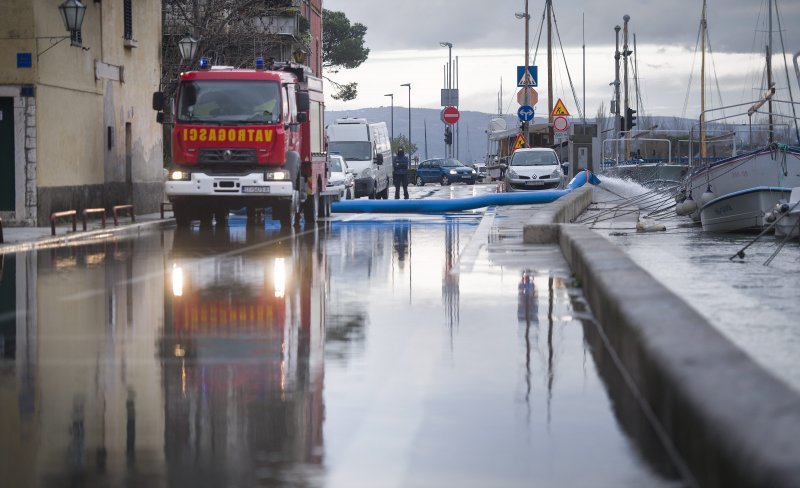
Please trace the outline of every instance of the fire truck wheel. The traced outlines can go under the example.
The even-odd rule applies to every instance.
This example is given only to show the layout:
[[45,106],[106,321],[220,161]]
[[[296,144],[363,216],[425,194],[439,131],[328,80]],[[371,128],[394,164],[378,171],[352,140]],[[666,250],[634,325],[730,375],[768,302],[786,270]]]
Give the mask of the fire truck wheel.
[[249,227],[255,227],[256,223],[256,208],[252,206],[247,206],[246,209],[246,225]]
[[291,202],[286,201],[277,203],[273,206],[273,218],[279,221],[282,229],[287,230],[293,227],[295,219],[295,213]]
[[303,217],[306,224],[313,224],[316,220],[319,213],[320,198],[318,192],[316,192],[311,195],[307,197],[303,205]]
[[378,198],[377,191],[377,182],[373,180],[370,193],[368,197],[369,199],[373,199],[373,200]]
[[188,208],[184,204],[174,203],[173,206],[173,211],[176,222],[178,228],[189,228],[191,221]]
[[200,216],[200,223],[201,227],[205,227],[207,228],[212,226],[213,218],[213,210],[209,209],[202,209],[198,211]]
[[216,209],[214,212],[214,216],[216,223],[216,227],[223,227],[227,226],[228,222],[228,209]]

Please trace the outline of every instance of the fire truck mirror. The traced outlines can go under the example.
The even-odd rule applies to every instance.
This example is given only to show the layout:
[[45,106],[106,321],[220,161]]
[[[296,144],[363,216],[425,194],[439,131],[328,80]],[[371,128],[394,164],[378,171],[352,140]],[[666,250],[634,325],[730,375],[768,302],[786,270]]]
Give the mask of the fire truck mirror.
[[297,115],[297,119],[298,123],[304,123],[308,121],[308,116],[306,112],[299,112]]
[[382,165],[384,162],[383,154],[378,153],[375,159],[375,160],[378,165]]
[[159,91],[153,93],[152,98],[152,109],[158,111],[162,111],[164,107],[164,93]]
[[309,95],[307,92],[297,92],[297,112],[308,112],[310,108],[310,104]]

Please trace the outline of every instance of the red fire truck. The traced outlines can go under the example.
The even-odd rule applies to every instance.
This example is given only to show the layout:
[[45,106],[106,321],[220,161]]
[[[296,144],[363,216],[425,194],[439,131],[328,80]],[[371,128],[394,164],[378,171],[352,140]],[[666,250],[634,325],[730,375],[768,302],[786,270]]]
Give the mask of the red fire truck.
[[210,224],[214,217],[218,224],[225,222],[229,211],[246,208],[248,224],[254,223],[257,210],[271,208],[272,218],[288,228],[298,222],[301,210],[307,224],[328,211],[330,196],[324,193],[327,179],[323,121],[324,103],[321,79],[312,76],[308,67],[291,63],[268,65],[259,57],[255,69],[235,69],[228,67],[212,67],[206,58],[201,58],[200,70],[181,73],[169,118],[162,112],[166,102],[164,92],[153,93],[153,108],[159,112],[157,120],[172,122],[171,151],[172,160],[165,189],[179,227],[187,227],[194,219]]

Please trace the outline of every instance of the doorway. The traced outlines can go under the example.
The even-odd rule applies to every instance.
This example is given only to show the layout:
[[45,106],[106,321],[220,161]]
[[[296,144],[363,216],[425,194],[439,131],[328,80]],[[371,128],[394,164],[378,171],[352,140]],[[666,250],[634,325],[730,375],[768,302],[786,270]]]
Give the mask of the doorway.
[[14,130],[14,109],[13,98],[9,97],[0,97],[0,211],[15,211],[15,163]]

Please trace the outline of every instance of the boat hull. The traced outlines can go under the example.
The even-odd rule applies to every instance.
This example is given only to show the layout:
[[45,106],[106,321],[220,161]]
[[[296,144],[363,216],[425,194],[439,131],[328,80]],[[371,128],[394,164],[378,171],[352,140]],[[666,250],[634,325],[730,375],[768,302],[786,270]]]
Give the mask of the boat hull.
[[744,231],[759,231],[768,225],[765,219],[765,213],[774,207],[781,199],[785,200],[790,194],[791,188],[767,187],[757,187],[731,193],[710,201],[700,208],[700,220],[704,231],[718,233]]
[[[703,194],[709,186],[717,198],[755,188],[766,187],[788,188],[800,186],[800,148],[783,146],[779,148],[767,146],[756,151],[721,160],[708,166],[693,171],[688,178],[688,187],[695,202],[701,202]],[[690,216],[697,222],[701,221],[700,208]],[[761,216],[773,207],[760,208]]]

